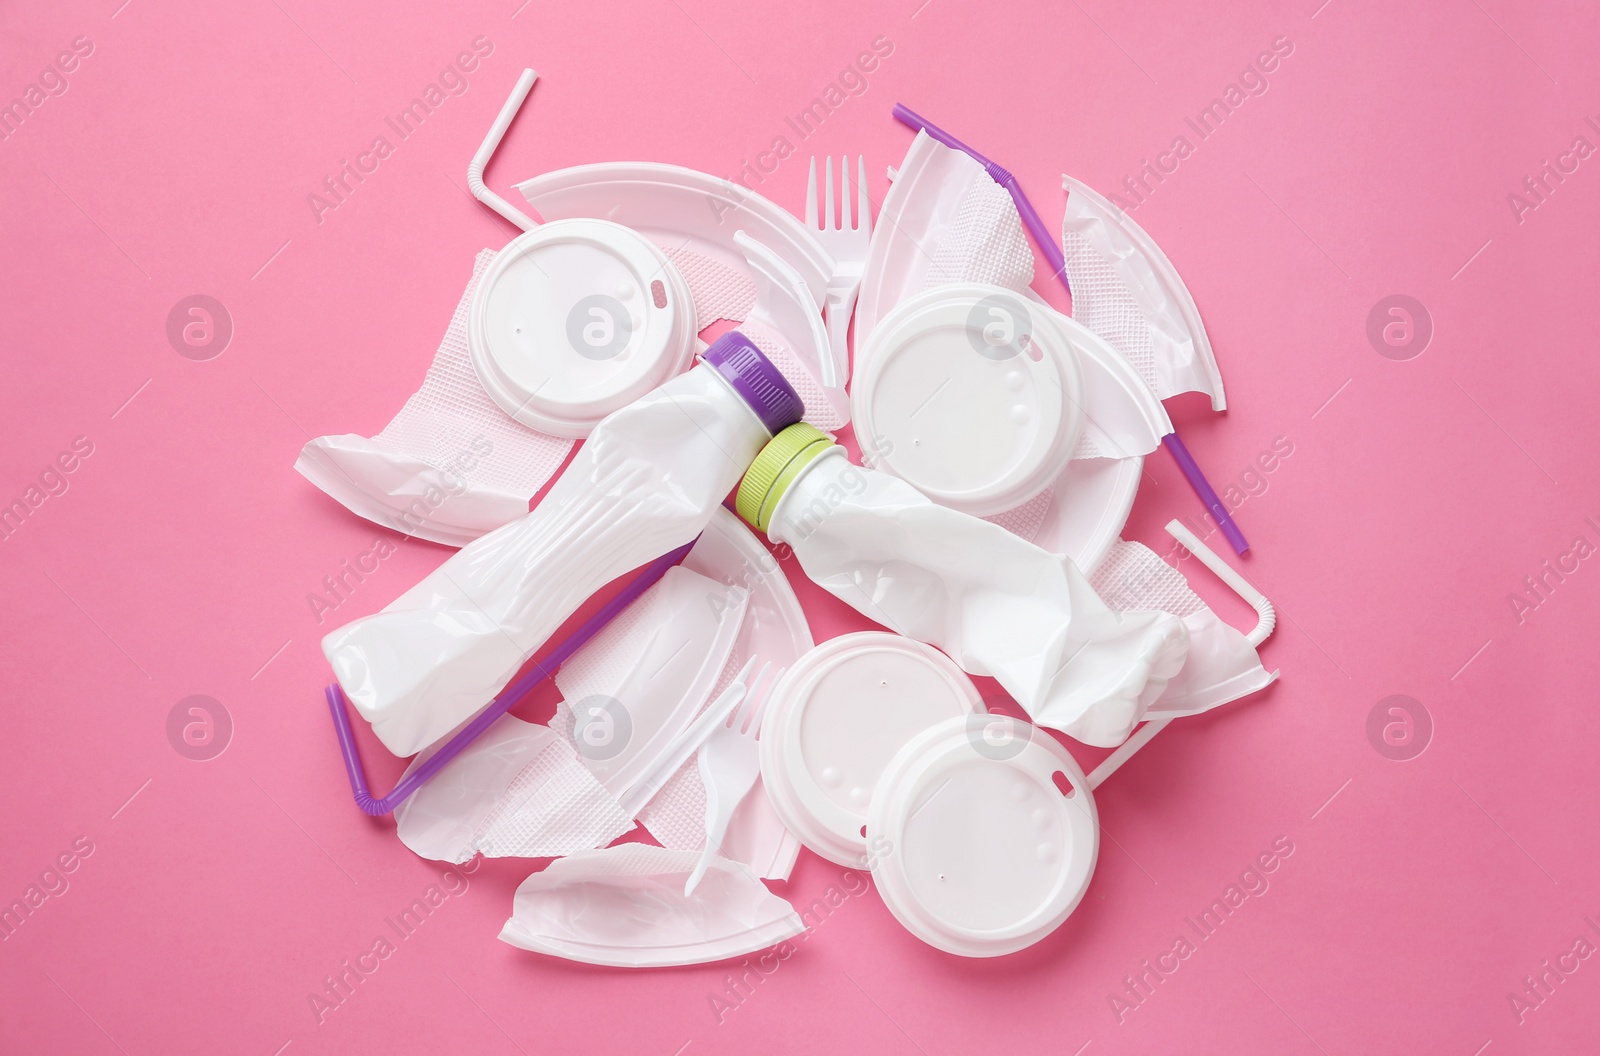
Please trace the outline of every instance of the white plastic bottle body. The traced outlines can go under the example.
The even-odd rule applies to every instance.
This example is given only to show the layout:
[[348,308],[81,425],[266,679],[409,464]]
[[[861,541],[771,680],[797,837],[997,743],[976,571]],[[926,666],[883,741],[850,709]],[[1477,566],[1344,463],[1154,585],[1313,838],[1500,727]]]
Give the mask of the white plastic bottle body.
[[1180,618],[1164,612],[1117,613],[1108,608],[1069,558],[1049,553],[992,523],[936,504],[898,478],[851,464],[835,447],[811,461],[788,486],[774,508],[767,532],[771,541],[789,544],[809,578],[865,615],[898,633],[940,648],[970,674],[995,677],[1038,724],[1058,729],[1088,744],[1110,747],[1123,741],[1186,660],[1188,634]]
[[760,419],[712,366],[703,363],[604,419],[537,507],[526,516],[473,541],[379,613],[340,628],[323,638],[323,650],[346,694],[392,754],[409,756],[439,739],[485,706],[525,662],[588,597],[609,581],[695,538],[770,436]]

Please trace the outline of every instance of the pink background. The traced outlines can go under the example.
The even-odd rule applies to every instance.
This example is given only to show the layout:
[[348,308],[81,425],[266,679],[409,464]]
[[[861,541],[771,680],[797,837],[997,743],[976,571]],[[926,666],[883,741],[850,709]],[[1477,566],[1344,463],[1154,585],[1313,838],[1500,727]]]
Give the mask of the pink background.
[[[1583,937],[1600,945],[1596,684],[1600,570],[1583,561],[1519,622],[1507,597],[1582,537],[1600,545],[1594,335],[1600,155],[1520,216],[1506,198],[1581,135],[1600,147],[1599,9],[1571,2],[1540,12],[1502,0],[1420,5],[1352,0],[1208,4],[821,1],[761,8],[733,0],[353,4],[105,1],[9,7],[0,18],[0,101],[19,94],[79,35],[94,49],[0,148],[1,503],[19,498],[78,436],[94,450],[0,547],[7,761],[0,769],[0,903],[19,897],[78,838],[94,849],[0,949],[0,1049],[12,1053],[614,1052],[981,1052],[1543,1053],[1589,1051],[1600,1022],[1600,959],[1587,959],[1521,1022],[1506,997]],[[1236,514],[1256,547],[1243,569],[1279,605],[1280,629],[1264,650],[1284,681],[1258,697],[1172,728],[1099,791],[1104,848],[1087,900],[1060,931],[1028,952],[994,962],[956,960],[919,944],[869,890],[847,901],[719,1024],[725,965],[630,974],[541,959],[495,939],[527,862],[489,862],[320,1026],[306,999],[442,874],[353,808],[323,704],[322,632],[383,605],[444,558],[443,548],[407,541],[320,627],[306,596],[379,536],[290,470],[308,436],[377,430],[418,384],[481,247],[506,243],[513,230],[466,195],[464,166],[521,68],[542,77],[488,177],[493,187],[578,162],[650,158],[731,176],[881,35],[893,54],[759,189],[798,209],[808,154],[867,153],[877,198],[911,138],[888,114],[902,100],[1014,169],[1050,225],[1060,222],[1062,169],[1107,193],[1185,133],[1195,149],[1134,214],[1179,266],[1205,315],[1229,389],[1225,417],[1183,400],[1172,411],[1214,482],[1236,481],[1282,436],[1294,447]],[[317,221],[305,200],[478,35],[494,45],[477,72],[342,205]],[[164,333],[172,305],[197,292],[220,299],[236,325],[226,353],[201,363],[178,356]],[[1366,338],[1368,312],[1393,293],[1421,300],[1435,325],[1430,345],[1406,362],[1380,356]],[[225,752],[201,763],[173,750],[166,716],[193,693],[221,700],[235,727]],[[1199,509],[1170,460],[1156,456],[1127,534],[1168,552],[1161,524]],[[1421,701],[1434,727],[1425,752],[1401,762],[1375,751],[1367,715],[1393,693]],[[1295,850],[1216,936],[1200,941],[1186,925],[1280,836]],[[1280,36],[1294,47],[1254,95],[1202,142],[1185,125]],[[1199,948],[1120,1022],[1107,997],[1183,933]],[[802,908],[841,880],[840,870],[806,853],[782,894]],[[864,623],[799,583],[820,639]],[[1202,572],[1195,582],[1231,619],[1246,620]],[[372,765],[386,789],[400,764]]]

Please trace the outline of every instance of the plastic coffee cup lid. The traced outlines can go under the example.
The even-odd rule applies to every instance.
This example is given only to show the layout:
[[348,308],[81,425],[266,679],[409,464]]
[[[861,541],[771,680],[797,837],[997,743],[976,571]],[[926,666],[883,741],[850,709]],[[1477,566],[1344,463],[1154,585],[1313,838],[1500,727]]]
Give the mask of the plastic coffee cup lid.
[[917,937],[943,951],[980,958],[1011,953],[1038,942],[1066,920],[1086,892],[1097,856],[1099,831],[1095,805],[1081,769],[1061,745],[1044,732],[1018,720],[987,714],[947,720],[921,733],[899,751],[884,772],[872,800],[866,834],[875,854],[874,883],[893,915]]
[[498,253],[476,289],[469,309],[468,340],[471,359],[480,382],[499,407],[525,426],[557,436],[583,437],[605,416],[635,400],[688,367],[695,349],[695,312],[685,280],[660,249],[633,229],[595,218],[552,221],[518,237]]
[[983,711],[980,695],[968,676],[940,651],[911,639],[885,632],[860,632],[833,638],[803,655],[773,689],[759,739],[763,784],[782,821],[809,849],[840,865],[871,868],[865,828],[878,779],[897,751],[920,732],[946,720]]
[[874,328],[862,352],[852,388],[852,410],[857,436],[874,438],[873,465],[899,476],[939,503],[979,516],[989,516],[1016,507],[1043,492],[1065,469],[1083,429],[1083,377],[1074,351],[1057,328],[1047,324],[1025,297],[1007,288],[971,283],[936,286],[902,302]]

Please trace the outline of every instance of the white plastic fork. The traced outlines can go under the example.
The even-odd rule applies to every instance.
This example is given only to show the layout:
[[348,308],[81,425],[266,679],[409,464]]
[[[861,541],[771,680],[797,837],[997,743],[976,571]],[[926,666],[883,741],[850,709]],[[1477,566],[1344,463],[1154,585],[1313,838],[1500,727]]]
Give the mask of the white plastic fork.
[[772,685],[779,681],[787,668],[778,671],[764,693],[760,691],[768,667],[763,666],[730,723],[717,727],[700,750],[698,766],[706,796],[706,841],[699,860],[685,887],[685,897],[691,895],[719,850],[734,811],[753,786],[760,770],[757,740],[765,705]]
[[663,786],[728,718],[746,697],[747,691],[756,688],[771,665],[764,662],[754,681],[746,682],[758,658],[751,656],[733,680],[636,780],[618,799],[625,812],[635,817]]
[[872,223],[864,157],[857,156],[856,201],[853,222],[849,201],[849,156],[842,157],[840,168],[840,209],[835,215],[834,181],[831,155],[825,161],[825,213],[818,214],[816,158],[811,159],[806,202],[806,222],[816,232],[819,242],[835,261],[835,268],[828,282],[824,310],[833,362],[823,364],[825,388],[842,387],[849,374],[848,329],[860,286],[869,249]]

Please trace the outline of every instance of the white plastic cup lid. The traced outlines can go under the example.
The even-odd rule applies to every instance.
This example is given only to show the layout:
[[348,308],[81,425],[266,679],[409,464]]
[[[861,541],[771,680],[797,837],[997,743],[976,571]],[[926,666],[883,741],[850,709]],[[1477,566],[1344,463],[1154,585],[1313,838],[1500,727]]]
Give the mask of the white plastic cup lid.
[[997,715],[976,715],[944,721],[914,738],[890,761],[874,793],[867,829],[869,843],[875,850],[874,881],[889,910],[914,935],[940,950],[969,957],[1000,956],[1036,944],[1066,920],[1086,892],[1098,852],[1098,823],[1094,801],[1080,767],[1057,741],[1027,723]]
[[852,388],[852,414],[858,436],[872,438],[864,448],[875,466],[899,476],[939,503],[979,516],[990,516],[1021,505],[1046,490],[1065,469],[1083,429],[1083,379],[1075,351],[1056,327],[1048,325],[1024,296],[1003,287],[958,282],[932,288],[902,302],[876,326],[861,353]]
[[657,246],[634,230],[602,219],[570,219],[549,222],[517,238],[499,252],[477,287],[469,311],[468,340],[472,364],[485,390],[506,413],[528,427],[557,436],[584,437],[603,417],[637,399],[688,367],[695,350],[696,316],[685,280]]
[[759,741],[764,788],[782,820],[803,844],[828,860],[847,867],[871,868],[865,828],[877,780],[896,752],[921,731],[950,718],[958,719],[983,709],[980,695],[968,676],[939,650],[899,635],[882,632],[860,632],[833,638],[803,655],[772,690]]

